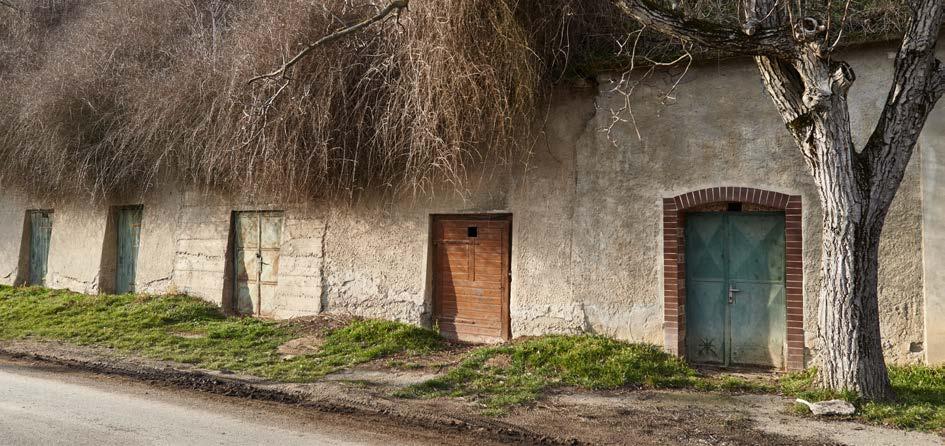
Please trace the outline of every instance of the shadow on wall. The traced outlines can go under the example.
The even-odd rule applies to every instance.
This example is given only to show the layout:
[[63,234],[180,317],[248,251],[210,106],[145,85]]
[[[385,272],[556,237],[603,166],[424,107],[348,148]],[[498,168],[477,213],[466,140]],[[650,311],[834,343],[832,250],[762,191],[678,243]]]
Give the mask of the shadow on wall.
[[118,208],[114,206],[108,208],[106,222],[106,226],[102,246],[99,273],[99,293],[116,293],[117,257],[117,218]]
[[24,212],[22,229],[21,234],[22,234],[18,259],[17,273],[14,282],[14,286],[22,286],[27,284],[29,280],[29,265],[30,261],[29,257],[31,236],[30,231],[31,226],[29,211]]
[[235,252],[237,219],[238,213],[232,210],[230,214],[229,231],[226,247],[224,254],[224,268],[221,307],[224,313],[231,316],[238,315],[234,293],[236,279],[235,278]]

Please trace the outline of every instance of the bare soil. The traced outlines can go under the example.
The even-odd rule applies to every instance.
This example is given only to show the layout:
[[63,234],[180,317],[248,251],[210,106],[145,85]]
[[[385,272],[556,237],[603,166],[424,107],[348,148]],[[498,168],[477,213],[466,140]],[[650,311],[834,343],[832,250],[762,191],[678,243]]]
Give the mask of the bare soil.
[[322,338],[332,331],[338,329],[343,328],[359,318],[353,316],[323,313],[318,315],[294,318],[282,321],[284,326],[290,327],[298,332],[303,336],[309,336]]
[[[118,377],[176,389],[285,405],[312,411],[386,422],[420,431],[437,431],[446,435],[481,439],[485,441],[524,444],[730,445],[822,445],[851,444],[923,446],[942,443],[942,438],[936,435],[901,431],[851,422],[798,417],[787,412],[791,401],[778,396],[680,391],[623,390],[610,392],[590,392],[577,389],[560,389],[550,392],[533,405],[518,408],[502,418],[484,416],[478,403],[460,398],[440,398],[425,400],[401,399],[390,395],[398,388],[432,378],[460,360],[471,347],[458,344],[445,352],[426,358],[388,358],[333,374],[318,382],[307,384],[275,383],[256,377],[198,369],[187,365],[135,358],[106,349],[78,347],[61,343],[26,341],[0,342],[0,355]],[[332,321],[313,321],[307,336],[315,335]]]

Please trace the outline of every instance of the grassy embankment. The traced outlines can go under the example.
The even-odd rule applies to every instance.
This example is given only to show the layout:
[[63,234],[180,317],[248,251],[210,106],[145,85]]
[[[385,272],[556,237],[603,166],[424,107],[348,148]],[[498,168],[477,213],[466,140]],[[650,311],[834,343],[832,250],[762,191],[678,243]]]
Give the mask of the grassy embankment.
[[112,348],[156,359],[187,363],[210,369],[227,369],[285,381],[311,381],[340,368],[399,353],[421,354],[438,349],[442,342],[435,333],[417,327],[385,321],[358,321],[328,334],[319,353],[283,360],[276,350],[280,345],[297,336],[297,330],[292,325],[249,318],[226,317],[217,307],[194,298],[183,296],[106,295],[90,296],[58,290],[0,287],[0,339],[20,339],[27,338],[65,341],[76,344]]
[[[224,316],[217,307],[191,297],[118,295],[89,296],[65,291],[0,286],[0,339],[24,339],[59,340],[76,344],[110,348],[151,358],[188,363],[210,369],[227,369],[279,380],[297,382],[315,380],[332,371],[381,358],[421,356],[446,347],[435,332],[416,327],[387,321],[361,320],[328,332],[318,353],[283,360],[276,348],[303,333],[294,324]],[[859,416],[866,421],[905,428],[942,431],[945,427],[945,368],[917,366],[891,368],[891,376],[899,401],[887,403],[861,402],[847,396],[815,390],[813,370],[788,375],[776,382],[749,381],[731,376],[703,377],[685,363],[654,346],[622,342],[597,336],[548,336],[522,340],[505,345],[478,348],[468,353],[461,363],[439,378],[399,391],[398,396],[420,398],[462,396],[480,401],[489,413],[500,414],[511,406],[533,402],[548,388],[569,386],[584,389],[602,390],[629,387],[666,388],[687,388],[696,390],[777,393],[817,400],[846,396],[859,404]]]

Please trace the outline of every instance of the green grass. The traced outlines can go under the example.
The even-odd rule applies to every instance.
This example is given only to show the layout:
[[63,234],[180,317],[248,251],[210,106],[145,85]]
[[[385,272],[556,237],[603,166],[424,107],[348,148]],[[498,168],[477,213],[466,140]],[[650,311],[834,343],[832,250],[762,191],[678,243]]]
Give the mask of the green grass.
[[704,391],[775,393],[817,401],[839,398],[854,402],[858,407],[858,417],[868,422],[908,429],[935,431],[945,430],[945,367],[934,368],[923,366],[890,366],[890,376],[899,400],[892,402],[867,402],[857,399],[854,394],[823,391],[814,386],[816,369],[785,375],[776,381],[749,380],[729,375],[709,377],[700,376],[686,364],[651,345],[627,343],[597,336],[548,336],[525,340],[507,345],[474,350],[461,364],[443,376],[399,391],[398,396],[411,398],[462,397],[475,400],[482,404],[484,413],[496,415],[506,412],[510,407],[533,402],[548,388],[572,386],[584,389],[601,390],[629,387],[668,388],[687,388]]
[[408,387],[397,394],[403,397],[475,397],[484,405],[486,413],[499,414],[511,406],[533,401],[547,388],[557,386],[574,386],[589,389],[613,389],[628,386],[671,387],[690,386],[695,379],[695,372],[683,362],[663,352],[655,346],[626,343],[598,336],[547,336],[522,341],[503,346],[483,348],[474,351],[458,366],[443,376],[418,385]]
[[[941,432],[945,431],[945,367],[913,366],[890,366],[889,370],[891,383],[897,396],[897,401],[887,402],[870,402],[861,400],[853,393],[839,393],[817,389],[815,385],[816,370],[812,369],[787,375],[780,382],[781,391],[787,395],[799,397],[811,401],[820,401],[838,398],[852,402],[858,406],[857,416],[866,421],[899,428]],[[808,413],[806,406],[798,405],[794,409],[801,413]]]
[[284,360],[277,354],[276,347],[297,336],[292,325],[254,319],[227,317],[214,305],[187,296],[85,295],[71,292],[38,288],[14,288],[0,285],[0,339],[35,339],[67,341],[74,344],[107,347],[156,359],[188,363],[204,368],[240,371],[267,378],[293,382],[311,381],[340,368],[402,353],[421,355],[441,348],[442,342],[435,332],[410,325],[378,320],[358,321],[329,333],[318,353]]
[[[408,359],[444,348],[444,343],[434,331],[393,322],[375,320],[357,321],[328,333],[318,353],[282,360],[276,350],[278,346],[300,335],[292,324],[224,316],[217,307],[198,299],[182,296],[88,295],[56,290],[0,286],[0,339],[27,339],[58,340],[80,345],[107,347],[150,358],[187,363],[209,369],[227,369],[288,382],[312,381],[339,369],[389,356],[388,367],[406,369],[419,366]],[[686,388],[704,391],[775,393],[817,401],[842,397],[858,405],[858,417],[869,422],[910,429],[945,431],[945,367],[890,366],[890,376],[899,400],[892,402],[864,402],[849,393],[826,392],[815,387],[816,369],[786,375],[777,381],[748,380],[728,375],[701,377],[687,364],[651,345],[627,343],[598,336],[545,336],[471,351],[459,365],[440,377],[398,392],[401,397],[466,397],[481,402],[486,413],[499,414],[516,405],[530,403],[550,388],[571,386],[584,389],[601,390],[627,387]]]

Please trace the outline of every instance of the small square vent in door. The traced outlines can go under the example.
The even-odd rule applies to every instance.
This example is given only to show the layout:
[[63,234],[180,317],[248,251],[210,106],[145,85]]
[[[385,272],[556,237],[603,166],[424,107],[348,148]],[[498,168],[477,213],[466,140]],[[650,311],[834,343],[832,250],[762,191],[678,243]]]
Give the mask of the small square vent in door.
[[474,227],[468,227],[467,230],[467,236],[471,238],[475,238],[478,237],[478,227],[472,226]]

